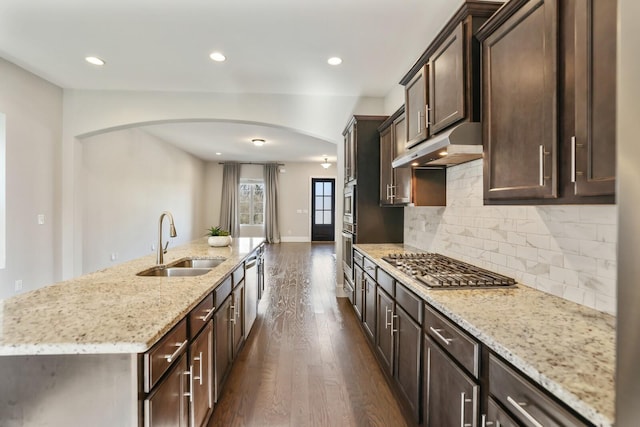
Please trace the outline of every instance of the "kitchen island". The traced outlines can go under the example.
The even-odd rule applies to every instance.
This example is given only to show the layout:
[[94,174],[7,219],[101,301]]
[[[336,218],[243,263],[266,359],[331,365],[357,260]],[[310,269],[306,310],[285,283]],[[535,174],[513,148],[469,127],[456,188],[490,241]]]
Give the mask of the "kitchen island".
[[417,280],[393,267],[381,258],[391,253],[422,252],[414,247],[400,244],[359,244],[353,246],[383,270],[484,345],[492,353],[507,361],[532,381],[596,426],[609,427],[614,425],[615,387],[615,317],[519,284],[515,288],[501,289],[482,289],[430,290]]
[[141,369],[139,355],[147,351],[184,318],[258,247],[264,242],[263,238],[235,238],[231,247],[210,248],[204,238],[170,250],[165,254],[165,264],[185,257],[196,258],[222,257],[226,260],[206,274],[194,277],[140,277],[135,274],[155,265],[155,255],[146,256],[103,270],[41,288],[0,302],[0,374],[3,378],[0,384],[0,419],[3,425],[13,426],[50,425],[134,426],[140,423],[139,378]]

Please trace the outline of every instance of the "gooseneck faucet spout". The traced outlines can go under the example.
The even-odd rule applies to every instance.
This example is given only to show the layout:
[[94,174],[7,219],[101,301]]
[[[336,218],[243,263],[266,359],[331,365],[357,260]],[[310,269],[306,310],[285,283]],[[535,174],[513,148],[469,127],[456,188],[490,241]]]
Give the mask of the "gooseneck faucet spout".
[[163,256],[167,251],[167,249],[169,242],[167,241],[163,248],[162,237],[162,225],[164,217],[168,215],[170,223],[169,227],[169,234],[172,238],[177,236],[176,230],[174,224],[174,220],[172,215],[169,211],[164,211],[161,215],[159,219],[158,237],[157,258],[157,264],[161,266],[164,262]]

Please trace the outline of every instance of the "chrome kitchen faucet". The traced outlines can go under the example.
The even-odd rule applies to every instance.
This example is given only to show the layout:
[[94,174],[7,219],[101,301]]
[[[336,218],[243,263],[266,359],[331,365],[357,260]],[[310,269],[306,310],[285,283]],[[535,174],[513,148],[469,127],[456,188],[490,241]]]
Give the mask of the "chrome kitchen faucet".
[[163,256],[167,251],[169,242],[168,240],[163,248],[162,238],[162,225],[164,217],[167,216],[169,217],[170,225],[169,233],[172,238],[176,237],[177,235],[172,214],[168,211],[164,211],[160,216],[159,221],[158,237],[157,260],[157,264],[160,265],[164,264]]

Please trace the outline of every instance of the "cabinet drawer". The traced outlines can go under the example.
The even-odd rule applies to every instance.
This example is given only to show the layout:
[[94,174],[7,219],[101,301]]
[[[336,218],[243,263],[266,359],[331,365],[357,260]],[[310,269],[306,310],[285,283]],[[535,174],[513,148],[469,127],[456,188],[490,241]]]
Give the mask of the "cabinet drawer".
[[429,306],[425,304],[425,326],[426,332],[452,356],[472,375],[477,379],[479,374],[479,366],[480,344],[465,333],[450,321],[437,312]]
[[243,263],[240,267],[236,268],[232,274],[233,278],[233,284],[234,288],[236,286],[243,280],[245,271],[244,270],[244,265]]
[[589,425],[576,417],[558,403],[545,394],[541,389],[531,383],[522,375],[492,354],[489,355],[489,391],[496,401],[500,402],[510,412],[510,416],[515,420],[526,425],[536,425],[533,420],[546,427],[583,426]]
[[225,278],[223,282],[214,290],[214,305],[218,308],[231,293],[232,287],[232,276],[228,276],[230,277]]
[[376,265],[369,259],[365,257],[364,256],[363,266],[364,271],[370,276],[374,279],[376,279]]
[[187,323],[185,318],[168,333],[146,353],[144,355],[144,373],[145,377],[144,384],[144,391],[149,392],[161,377],[178,357],[186,351],[188,341],[187,338]]
[[395,295],[396,303],[400,305],[414,320],[420,324],[422,324],[422,311],[423,301],[418,297],[406,288],[400,283],[396,281],[396,293]]
[[378,285],[382,287],[387,293],[393,297],[395,295],[394,288],[394,279],[387,273],[383,269],[378,269],[377,276],[377,281]]
[[364,257],[361,253],[355,250],[354,249],[353,256],[353,262],[358,265],[362,267],[364,267],[363,263]]
[[212,317],[214,309],[214,300],[213,293],[208,294],[189,314],[189,336],[193,339],[197,334],[206,324]]

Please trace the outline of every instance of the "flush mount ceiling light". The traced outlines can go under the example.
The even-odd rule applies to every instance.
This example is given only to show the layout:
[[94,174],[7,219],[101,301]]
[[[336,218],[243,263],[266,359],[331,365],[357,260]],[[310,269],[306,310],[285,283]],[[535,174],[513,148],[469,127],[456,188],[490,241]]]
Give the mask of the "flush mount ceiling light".
[[326,158],[325,156],[323,164],[322,162],[321,165],[324,169],[328,169],[331,165],[331,163],[329,163],[327,157]]
[[218,62],[222,62],[226,60],[226,56],[223,54],[219,52],[213,52],[210,54],[210,58],[214,61]]
[[342,59],[338,57],[332,57],[327,60],[328,64],[336,66],[341,64],[342,63]]
[[254,145],[258,147],[264,146],[263,145],[267,142],[263,139],[256,138],[251,140]]
[[221,156],[223,154],[221,152],[217,152],[215,153],[217,156]]
[[101,66],[105,64],[105,61],[98,57],[92,56],[87,56],[89,57],[85,57],[85,61],[94,65]]

